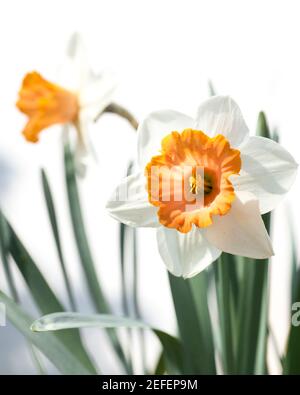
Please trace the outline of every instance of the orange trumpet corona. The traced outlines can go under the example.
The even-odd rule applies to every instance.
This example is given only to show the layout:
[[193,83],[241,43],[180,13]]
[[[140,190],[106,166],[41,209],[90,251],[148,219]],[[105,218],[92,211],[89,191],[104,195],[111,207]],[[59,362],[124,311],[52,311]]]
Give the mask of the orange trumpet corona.
[[190,232],[193,224],[200,228],[205,228],[213,223],[212,215],[224,215],[229,212],[232,203],[235,198],[234,186],[228,178],[234,174],[239,174],[241,167],[240,150],[231,148],[227,139],[221,134],[211,138],[200,130],[186,129],[181,133],[175,131],[171,133],[162,140],[161,147],[161,154],[153,157],[147,165],[145,170],[147,181],[148,198],[150,203],[159,208],[158,217],[161,224],[169,228],[173,228],[183,233]]
[[55,124],[76,123],[79,111],[79,105],[77,96],[73,93],[44,79],[38,72],[31,72],[26,75],[23,81],[19,94],[19,98],[17,104],[18,109],[28,116],[28,121],[23,131],[23,134],[27,140],[34,143],[38,141],[40,132],[44,129]]

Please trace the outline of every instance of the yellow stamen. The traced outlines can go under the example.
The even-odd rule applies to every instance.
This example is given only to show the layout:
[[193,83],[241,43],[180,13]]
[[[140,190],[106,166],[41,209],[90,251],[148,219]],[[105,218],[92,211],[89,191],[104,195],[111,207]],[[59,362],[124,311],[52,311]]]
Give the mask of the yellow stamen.
[[22,133],[29,142],[37,142],[39,138],[39,133],[44,129],[55,124],[76,123],[79,111],[79,105],[77,96],[73,93],[44,79],[38,72],[31,72],[26,75],[23,81],[21,89],[19,93],[19,98],[17,104],[16,104],[20,111],[27,115],[29,119]]
[[198,174],[199,175],[193,175],[189,177],[189,181],[190,191],[192,194],[197,195],[201,193],[201,192],[205,194],[206,195],[212,192],[213,187],[211,178],[205,174],[203,178],[202,177],[202,176]]

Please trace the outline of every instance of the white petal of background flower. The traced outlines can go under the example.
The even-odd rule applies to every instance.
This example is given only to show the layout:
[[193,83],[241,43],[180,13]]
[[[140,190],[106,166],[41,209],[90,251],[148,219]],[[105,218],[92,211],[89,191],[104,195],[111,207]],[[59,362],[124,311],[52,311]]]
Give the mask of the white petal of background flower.
[[161,148],[161,142],[164,137],[174,131],[181,131],[187,128],[191,128],[195,126],[195,121],[190,117],[177,111],[169,110],[160,110],[162,111],[157,111],[150,114],[142,121],[138,129],[138,157],[141,168],[144,168],[154,155],[158,155]]
[[246,124],[241,111],[236,102],[230,96],[215,96],[202,103],[199,108],[197,114],[196,127],[210,136],[214,136],[220,134],[224,135],[229,141],[232,147],[237,147],[247,140],[249,134],[249,130]]
[[113,100],[117,85],[116,77],[111,73],[105,71],[98,74],[94,74],[94,73],[90,71],[87,80],[85,84],[82,88],[80,95],[80,104],[83,110],[90,121],[94,121],[97,115],[101,113]]
[[157,229],[157,241],[160,254],[168,270],[176,276],[181,276],[185,278],[191,277],[203,270],[220,256],[221,251],[215,247],[205,239],[199,229],[195,227],[191,231],[186,234],[181,233],[173,229],[169,229],[165,227],[161,227]]
[[241,149],[242,168],[239,176],[234,174],[231,179],[236,189],[240,191],[245,191],[252,192],[259,200],[260,210],[262,214],[273,210],[290,189],[295,179],[298,165],[286,149],[279,144],[269,139],[253,136],[246,143]]
[[98,114],[109,104],[111,103],[117,86],[117,82],[116,77],[111,72],[105,71],[102,68],[95,73],[92,69],[89,63],[90,54],[88,52],[82,36],[76,31],[70,38],[66,46],[66,52],[61,61],[58,74],[57,83],[63,87],[71,90],[78,94],[81,109],[89,121],[93,121]]
[[130,226],[139,227],[155,227],[159,226],[157,214],[157,208],[150,204],[148,200],[148,195],[145,188],[146,180],[143,172],[128,176],[125,180],[124,179],[116,189],[108,202],[106,207],[111,216],[117,220]]
[[229,213],[223,216],[214,216],[213,225],[207,228],[204,232],[205,236],[211,244],[228,253],[259,259],[271,257],[273,252],[271,241],[267,232],[260,214],[258,201],[253,194],[246,192],[237,192],[235,201],[232,203],[232,207]]
[[90,68],[87,50],[82,36],[78,32],[74,32],[71,36],[66,43],[65,50],[63,55],[60,59],[54,58],[54,61],[60,65],[58,69],[58,76],[56,80],[58,84],[65,88],[69,89],[74,92],[78,93],[85,87],[86,83],[88,77],[90,72]]

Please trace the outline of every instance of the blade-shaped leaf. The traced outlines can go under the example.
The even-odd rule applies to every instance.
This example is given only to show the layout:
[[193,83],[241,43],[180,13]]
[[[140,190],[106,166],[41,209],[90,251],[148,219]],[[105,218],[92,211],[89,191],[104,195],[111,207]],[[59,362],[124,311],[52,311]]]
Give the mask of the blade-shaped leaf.
[[291,293],[291,297],[292,305],[295,301],[296,302],[300,300],[297,300],[298,286],[298,280],[299,282],[298,275],[298,253],[296,237],[296,233],[294,228],[293,219],[291,211],[287,208],[288,211],[287,214],[289,225],[289,235],[291,254],[291,276],[290,285]]
[[154,371],[154,375],[162,375],[166,373],[166,369],[164,359],[163,352],[161,352],[157,360]]
[[197,310],[189,281],[179,278],[169,274],[169,278],[177,320],[181,340],[184,351],[184,372],[191,374],[215,374],[214,355],[210,355],[210,350],[206,343],[205,334],[199,323]]
[[208,83],[208,88],[209,94],[210,96],[214,96],[216,95],[216,91],[213,84],[211,80],[209,80]]
[[214,343],[212,327],[211,323],[211,319],[209,311],[208,300],[208,295],[209,289],[208,284],[209,280],[207,271],[203,271],[203,272],[192,278],[188,280],[191,289],[200,327],[201,327],[201,332],[203,335],[203,340],[205,343],[206,349],[207,361],[210,365],[209,370],[210,372],[215,373],[215,358]]
[[269,305],[268,300],[269,297],[268,292],[268,282],[267,273],[265,273],[265,278],[262,285],[262,291],[261,295],[262,299],[260,317],[258,329],[257,341],[254,372],[256,374],[267,374],[267,342],[269,334],[268,327],[268,309]]
[[221,355],[224,374],[231,374],[235,373],[236,327],[236,308],[233,295],[233,280],[230,275],[233,270],[236,263],[236,257],[229,254],[223,253],[221,257],[214,263],[217,298],[220,328],[221,350]]
[[72,153],[69,144],[66,143],[64,152],[66,184],[67,190],[69,207],[73,228],[74,235],[76,242],[78,251],[86,278],[89,290],[93,301],[97,310],[101,313],[108,313],[110,309],[98,282],[97,276],[85,229],[82,213],[78,189],[77,185],[75,165]]
[[[245,258],[244,260],[242,281],[243,285],[240,301],[239,314],[238,349],[238,372],[244,374],[251,374],[255,373],[264,374],[266,371],[266,362],[268,331],[268,306],[269,302],[268,287],[269,268],[268,267],[269,263],[267,259],[259,260]],[[267,138],[271,138],[271,136],[265,114],[260,112],[257,123],[257,135]],[[267,230],[270,233],[271,221],[271,217],[269,213],[262,216]]]
[[[8,284],[10,293],[12,296],[14,302],[19,303],[19,297],[18,293],[11,270],[9,262],[9,252],[10,238],[8,228],[5,219],[0,210],[0,245],[1,257],[4,268],[5,277]],[[39,374],[46,374],[46,371],[41,360],[40,359],[38,354],[36,350],[32,344],[28,340],[27,345],[34,365],[36,369]]]
[[[121,282],[121,290],[123,310],[123,314],[127,316],[132,316],[137,319],[141,317],[138,298],[138,273],[137,250],[137,240],[136,229],[120,223],[119,226],[120,260]],[[139,346],[142,362],[142,368],[144,373],[147,373],[146,360],[146,346],[144,336],[144,331],[141,329],[136,332],[139,342]],[[128,327],[128,342],[129,356],[128,361],[131,368],[132,365],[131,345],[132,339],[132,330]],[[129,162],[127,169],[126,176],[132,175],[133,162]],[[133,308],[132,315],[130,309],[131,304]]]
[[169,373],[176,374],[182,372],[182,351],[180,343],[176,338],[158,329],[152,327],[140,320],[134,319],[127,317],[121,317],[105,314],[87,315],[71,312],[69,313],[56,313],[45,316],[33,322],[31,329],[34,331],[49,331],[60,330],[70,328],[84,328],[88,327],[111,328],[119,328],[123,327],[134,328],[149,329],[153,331],[160,341],[163,348],[164,359],[167,370]]
[[56,246],[58,256],[61,266],[63,276],[70,303],[72,310],[76,311],[76,305],[74,296],[72,290],[67,272],[64,258],[61,245],[60,237],[55,208],[49,183],[47,177],[46,173],[42,168],[41,174],[43,189],[49,217]]
[[9,288],[9,290],[13,298],[17,303],[18,301],[18,295],[15,288],[9,263],[9,254],[10,236],[6,221],[0,210],[0,246],[1,258],[3,265],[5,274]]
[[[237,367],[238,373],[245,374],[253,374],[255,371],[255,365],[257,356],[259,341],[259,334],[262,330],[266,335],[267,325],[267,317],[263,317],[262,314],[267,314],[267,307],[265,305],[268,301],[268,295],[267,291],[268,281],[268,260],[257,261],[252,259],[245,258],[243,266],[243,285],[239,309],[238,345],[237,347],[238,353]],[[266,345],[259,345],[264,352],[261,356],[259,364],[261,367],[265,365],[266,355]],[[267,336],[264,336],[264,342],[267,342]]]
[[[110,308],[101,288],[99,283],[86,232],[82,214],[79,194],[77,185],[75,163],[69,144],[66,142],[64,150],[65,176],[69,207],[73,227],[73,231],[77,246],[78,251],[90,294],[96,309],[100,313],[110,313]],[[130,369],[118,338],[114,331],[109,331],[108,334],[115,350],[121,361],[129,372]]]
[[166,368],[167,373],[172,374],[181,374],[184,372],[183,361],[184,357],[182,345],[180,341],[176,338],[162,331],[155,329],[153,329],[156,335],[159,339],[163,348],[163,354],[164,364]]
[[122,317],[111,315],[105,314],[93,315],[89,315],[78,313],[73,312],[61,313],[60,312],[46,315],[33,322],[31,326],[31,330],[35,332],[50,331],[54,331],[73,328],[84,328],[88,327],[109,328],[129,327],[130,328],[149,328],[149,326],[141,321],[126,317]]
[[[50,287],[35,263],[7,220],[6,220],[2,214],[2,217],[5,222],[9,236],[9,250],[12,257],[24,279],[35,302],[42,314],[46,314],[57,311],[64,311],[64,308]],[[88,370],[95,374],[96,371],[83,345],[78,331],[65,331],[58,334],[59,340],[64,343],[69,350],[86,366]]]
[[256,129],[256,134],[259,136],[267,138],[271,138],[271,134],[270,131],[266,117],[265,113],[261,111],[258,116],[257,124]]
[[34,333],[29,329],[33,319],[27,314],[15,303],[3,293],[0,290],[0,302],[4,304],[6,307],[7,316],[9,320],[25,337],[25,338],[41,351],[56,367],[62,374],[70,374],[74,375],[76,374],[80,375],[84,374],[86,375],[91,374],[91,371],[77,358],[70,351],[55,335],[50,333],[42,334]]
[[[291,312],[291,325],[288,338],[286,354],[283,360],[283,371],[285,375],[292,374],[300,374],[300,326],[293,325],[293,314],[299,315],[300,290],[300,270],[298,267],[298,253],[296,237],[292,216],[290,211],[288,211],[289,229],[290,233],[291,247],[291,277],[290,282],[292,311]],[[298,318],[296,323],[298,323]],[[293,309],[296,307],[296,310]]]

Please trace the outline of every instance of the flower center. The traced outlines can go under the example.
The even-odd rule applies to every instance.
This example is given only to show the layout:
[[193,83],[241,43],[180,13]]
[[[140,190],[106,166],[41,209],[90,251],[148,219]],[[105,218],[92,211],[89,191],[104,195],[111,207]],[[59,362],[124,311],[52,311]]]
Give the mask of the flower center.
[[213,188],[213,184],[212,179],[208,174],[204,173],[204,177],[203,177],[199,174],[194,174],[189,177],[189,180],[190,192],[195,195],[198,195],[204,192],[204,195],[207,195],[211,193]]
[[191,230],[193,224],[201,228],[212,225],[212,215],[223,215],[227,214],[235,197],[234,189],[229,177],[233,174],[238,174],[241,167],[240,151],[232,148],[226,138],[222,135],[211,138],[200,130],[186,129],[181,133],[173,132],[163,139],[161,145],[161,155],[153,157],[146,167],[145,172],[147,179],[147,185],[149,202],[159,208],[158,215],[160,223],[167,227],[176,229],[181,232],[185,233]]
[[29,117],[28,122],[23,131],[25,138],[29,141],[34,142],[38,142],[39,133],[44,129],[55,124],[62,124],[71,122],[75,123],[78,117],[79,109],[78,97],[73,93],[44,79],[38,72],[32,72],[25,76],[19,95],[19,99],[16,106]]

